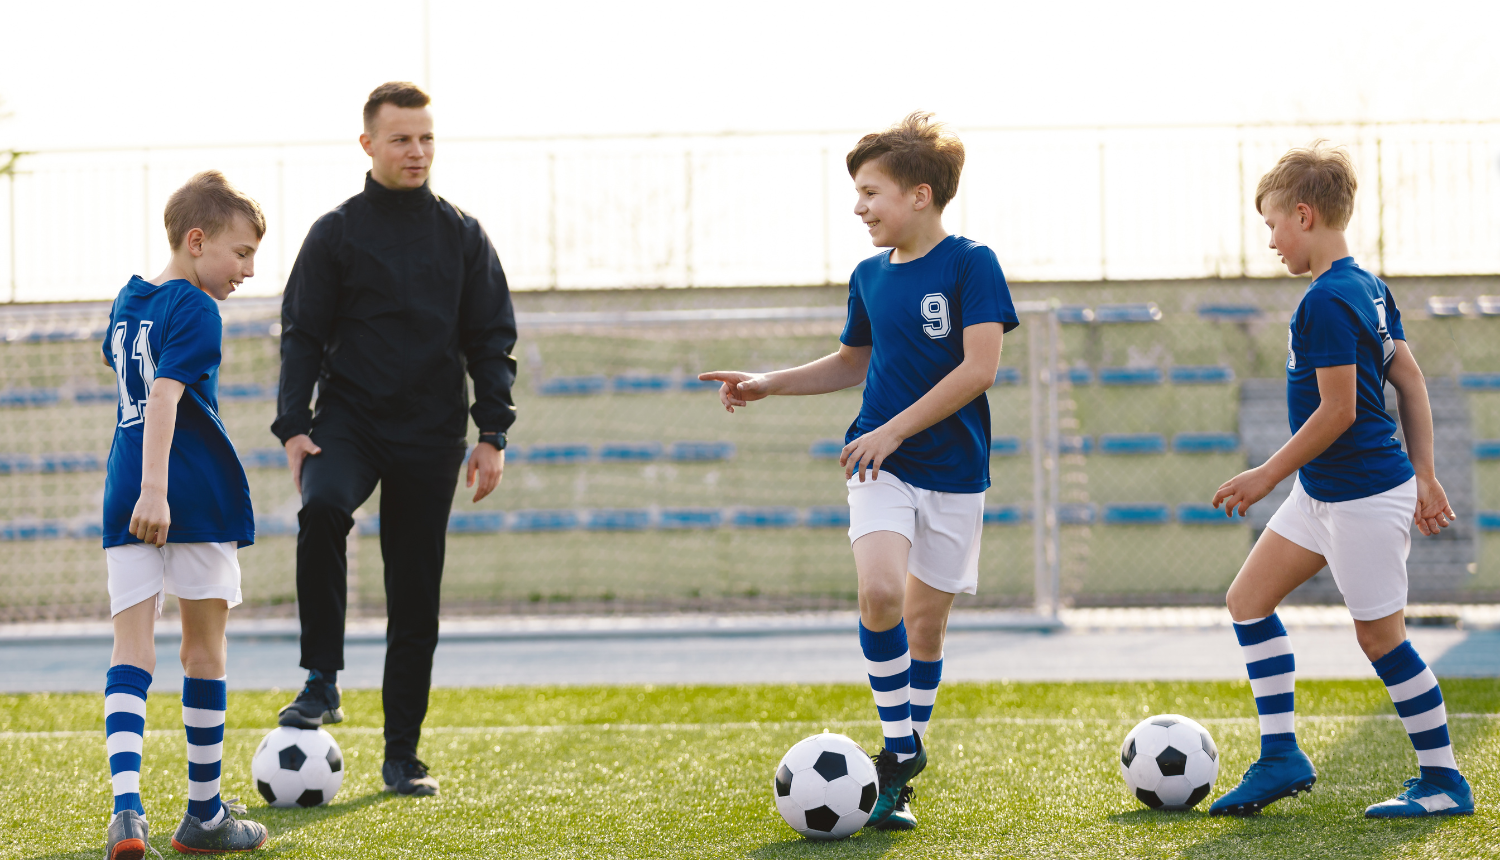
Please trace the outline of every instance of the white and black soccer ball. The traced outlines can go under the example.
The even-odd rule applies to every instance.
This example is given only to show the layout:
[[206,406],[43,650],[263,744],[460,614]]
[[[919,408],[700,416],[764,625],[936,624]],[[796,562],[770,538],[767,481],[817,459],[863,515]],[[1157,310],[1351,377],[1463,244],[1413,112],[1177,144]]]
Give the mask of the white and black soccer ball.
[[839,839],[854,834],[866,824],[878,796],[877,771],[869,755],[853,740],[842,734],[825,733],[808,737],[794,745],[783,757],[773,777],[773,790],[776,807],[789,826],[805,837],[823,840]]
[[338,792],[344,775],[342,753],[333,736],[323,729],[309,729],[281,726],[269,732],[258,747],[252,759],[251,772],[260,793],[272,807],[317,807],[330,802]]
[[1121,772],[1130,793],[1149,808],[1176,811],[1191,809],[1209,794],[1218,772],[1218,755],[1216,746],[1209,732],[1194,720],[1174,713],[1148,717],[1132,729],[1122,743],[1120,759]]

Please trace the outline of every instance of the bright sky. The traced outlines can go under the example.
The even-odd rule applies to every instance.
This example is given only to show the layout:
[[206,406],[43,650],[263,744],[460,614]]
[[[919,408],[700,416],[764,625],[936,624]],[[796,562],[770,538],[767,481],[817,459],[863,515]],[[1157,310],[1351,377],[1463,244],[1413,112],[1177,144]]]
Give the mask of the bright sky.
[[1500,3],[1458,2],[1374,2],[1048,3],[951,0],[942,4],[771,0],[735,4],[694,2],[500,3],[471,0],[262,0],[254,4],[140,1],[5,3],[0,17],[0,112],[0,149],[327,140],[357,135],[359,109],[367,92],[385,79],[424,79],[423,8],[430,9],[430,79],[441,137],[585,133],[874,129],[918,107],[935,111],[958,128],[984,126],[1357,120],[1500,119]]

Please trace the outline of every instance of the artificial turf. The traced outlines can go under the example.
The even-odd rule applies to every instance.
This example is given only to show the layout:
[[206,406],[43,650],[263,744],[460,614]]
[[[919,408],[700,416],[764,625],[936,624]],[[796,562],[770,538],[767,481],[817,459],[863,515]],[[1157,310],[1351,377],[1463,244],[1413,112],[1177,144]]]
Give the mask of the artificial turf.
[[[774,811],[769,780],[776,763],[791,743],[826,728],[848,734],[873,750],[879,735],[867,689],[856,685],[705,687],[510,688],[435,691],[420,754],[444,783],[440,797],[412,801],[380,792],[380,693],[354,690],[345,695],[348,720],[333,730],[346,754],[344,789],[330,806],[305,811],[266,808],[249,780],[249,757],[286,694],[232,693],[225,750],[224,794],[249,800],[250,816],[267,824],[273,836],[261,855],[294,858],[439,857],[685,858],[918,857],[1260,858],[1500,857],[1500,681],[1447,679],[1443,685],[1451,714],[1451,728],[1460,762],[1474,787],[1479,811],[1471,818],[1396,822],[1363,820],[1365,805],[1392,796],[1416,769],[1410,745],[1379,683],[1311,681],[1299,683],[1299,737],[1321,772],[1316,791],[1248,819],[1209,818],[1205,807],[1186,813],[1149,812],[1125,794],[1117,763],[1119,739],[1145,714],[1177,711],[1205,722],[1222,750],[1215,797],[1232,786],[1257,749],[1258,732],[1246,683],[954,683],[943,686],[929,742],[931,765],[916,781],[919,830],[897,834],[867,831],[838,843],[809,843],[788,829]],[[110,801],[97,694],[0,696],[0,749],[4,749],[0,858],[97,858]],[[162,850],[185,804],[184,745],[174,696],[150,698],[142,793]]]

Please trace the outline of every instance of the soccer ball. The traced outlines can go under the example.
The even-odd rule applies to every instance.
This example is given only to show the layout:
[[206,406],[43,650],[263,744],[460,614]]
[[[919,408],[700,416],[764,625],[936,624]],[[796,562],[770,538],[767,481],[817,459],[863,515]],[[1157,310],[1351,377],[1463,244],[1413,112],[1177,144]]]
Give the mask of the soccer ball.
[[262,740],[252,759],[251,772],[260,793],[272,807],[317,807],[330,802],[338,792],[343,778],[343,760],[341,750],[331,734],[321,728],[313,730],[282,726],[274,729]]
[[805,837],[822,840],[840,839],[855,833],[866,824],[878,796],[877,773],[872,759],[856,742],[842,734],[825,733],[808,737],[794,745],[781,760],[773,779],[773,789],[776,807],[789,826]]
[[1197,722],[1180,715],[1166,714],[1148,717],[1130,731],[1122,745],[1120,758],[1121,772],[1129,791],[1144,804],[1153,809],[1190,810],[1208,795],[1217,776],[1218,758],[1216,746],[1209,732]]

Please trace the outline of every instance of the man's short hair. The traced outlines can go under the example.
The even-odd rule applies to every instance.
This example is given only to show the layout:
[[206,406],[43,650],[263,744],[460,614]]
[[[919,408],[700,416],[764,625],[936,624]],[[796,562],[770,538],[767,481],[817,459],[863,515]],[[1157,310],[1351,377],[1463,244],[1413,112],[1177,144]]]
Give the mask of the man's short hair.
[[388,103],[401,108],[422,108],[428,106],[431,100],[428,94],[418,86],[410,82],[395,81],[382,84],[371,92],[363,109],[363,122],[366,133],[373,132],[375,118],[381,106]]
[[164,220],[171,248],[177,251],[190,230],[199,227],[209,239],[230,227],[236,215],[243,216],[256,232],[257,239],[263,238],[266,231],[266,220],[260,207],[252,198],[235,188],[218,170],[206,170],[195,175],[169,197],[164,212]]
[[1289,212],[1302,202],[1316,210],[1329,227],[1336,230],[1344,230],[1352,218],[1357,181],[1351,158],[1343,148],[1330,146],[1327,141],[1319,139],[1306,148],[1293,148],[1281,158],[1273,169],[1262,177],[1257,188],[1255,202],[1257,211],[1264,214],[1264,206],[1268,204]]
[[881,132],[866,134],[846,157],[846,164],[851,178],[867,162],[878,161],[878,166],[906,190],[926,183],[932,190],[933,200],[939,212],[951,201],[957,191],[965,156],[962,142],[942,124],[932,120],[932,113],[913,112],[898,123]]

